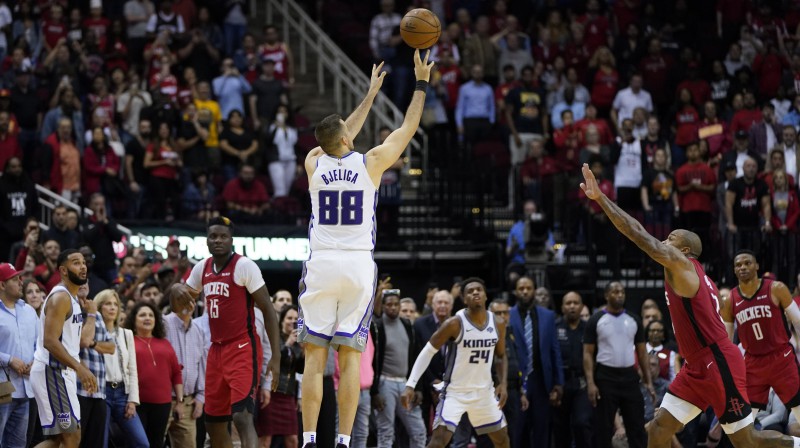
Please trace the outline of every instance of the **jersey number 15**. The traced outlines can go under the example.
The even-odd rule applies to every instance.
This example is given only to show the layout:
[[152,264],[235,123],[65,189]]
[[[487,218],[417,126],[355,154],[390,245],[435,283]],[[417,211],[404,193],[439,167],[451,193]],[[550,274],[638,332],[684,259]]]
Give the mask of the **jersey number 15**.
[[363,221],[363,191],[349,191],[321,190],[318,197],[319,201],[318,219],[320,225],[360,225]]

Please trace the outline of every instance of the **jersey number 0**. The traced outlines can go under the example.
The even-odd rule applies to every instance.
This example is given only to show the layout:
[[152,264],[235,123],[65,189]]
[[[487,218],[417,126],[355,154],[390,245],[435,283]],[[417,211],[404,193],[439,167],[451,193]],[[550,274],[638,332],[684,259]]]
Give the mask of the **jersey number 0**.
[[363,191],[349,191],[321,190],[319,193],[319,224],[324,225],[360,225],[363,221]]

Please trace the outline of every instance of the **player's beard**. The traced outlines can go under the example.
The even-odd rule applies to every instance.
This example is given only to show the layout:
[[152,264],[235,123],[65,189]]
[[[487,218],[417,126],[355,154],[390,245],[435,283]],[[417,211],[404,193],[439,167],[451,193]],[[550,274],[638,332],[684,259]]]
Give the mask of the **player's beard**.
[[87,278],[81,278],[78,274],[71,272],[73,271],[68,271],[68,278],[70,282],[76,285],[81,286],[87,283],[88,279],[88,275]]

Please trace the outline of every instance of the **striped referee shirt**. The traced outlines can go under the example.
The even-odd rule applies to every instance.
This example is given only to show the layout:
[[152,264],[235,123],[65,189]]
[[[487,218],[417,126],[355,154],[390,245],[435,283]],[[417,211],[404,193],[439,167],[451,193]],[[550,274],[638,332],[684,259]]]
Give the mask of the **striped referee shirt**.
[[[104,355],[94,349],[89,347],[80,349],[80,357],[81,363],[87,366],[87,367],[97,379],[97,391],[93,394],[89,394],[82,386],[79,380],[77,381],[78,389],[77,394],[84,397],[92,398],[105,399],[105,392],[106,384]],[[95,319],[95,342],[110,342],[112,339],[108,332],[102,319]]]

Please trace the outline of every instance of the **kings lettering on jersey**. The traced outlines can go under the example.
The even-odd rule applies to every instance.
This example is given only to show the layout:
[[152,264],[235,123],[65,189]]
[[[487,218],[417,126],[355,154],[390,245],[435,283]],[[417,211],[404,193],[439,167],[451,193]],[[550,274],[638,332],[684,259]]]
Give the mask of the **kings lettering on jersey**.
[[321,177],[326,185],[330,184],[331,182],[342,181],[352,182],[350,183],[356,184],[358,177],[358,173],[354,172],[353,170],[340,168],[341,169],[335,169],[329,170],[326,174],[322,174]]
[[497,337],[492,339],[464,339],[463,344],[464,348],[491,348],[495,347],[498,341]]
[[736,319],[740,325],[754,319],[767,318],[772,318],[771,306],[767,305],[759,305],[746,308],[736,313]]
[[218,296],[229,297],[229,284],[225,282],[210,282],[204,284],[203,287],[204,293],[206,297],[213,296]]

